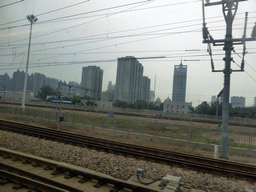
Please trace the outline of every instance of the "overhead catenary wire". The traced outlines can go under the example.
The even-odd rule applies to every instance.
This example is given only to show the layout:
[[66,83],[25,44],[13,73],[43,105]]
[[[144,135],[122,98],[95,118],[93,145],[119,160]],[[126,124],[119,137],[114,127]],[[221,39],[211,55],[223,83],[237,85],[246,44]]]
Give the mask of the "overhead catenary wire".
[[[113,47],[117,45],[119,46],[122,45],[133,43],[149,40],[160,38],[162,38],[168,36],[172,34],[177,34],[188,33],[197,32],[201,32],[201,30],[196,31],[192,31],[188,30],[190,31],[178,32],[169,33],[161,34],[157,34],[157,35],[153,37],[145,38],[142,39],[129,41],[123,42],[116,44],[116,43],[114,44],[103,46],[98,47],[84,50],[78,51],[75,53],[79,53],[89,51],[97,50],[106,48]],[[64,46],[65,47],[76,46],[79,44],[74,44],[76,45],[72,45]],[[39,52],[43,50],[35,50],[37,51],[32,51],[33,53],[35,52]],[[57,48],[55,47],[56,48],[50,48],[46,50],[52,50]],[[53,57],[48,57],[46,58],[42,58],[42,60],[44,59],[51,58],[55,58]],[[87,44],[91,43],[95,43],[96,41],[92,42],[87,42]],[[66,55],[70,55],[65,53],[61,56]],[[104,41],[107,41],[111,39],[105,39]],[[60,48],[64,47],[62,46],[60,47],[58,48]],[[102,42],[103,41],[98,41],[98,42]]]
[[[75,6],[83,3],[86,2],[90,1],[91,0],[86,0],[88,1],[84,1],[79,3],[74,4],[61,8],[57,9],[47,12],[42,13],[38,15],[37,16],[37,17],[40,16],[51,13],[61,10]],[[183,4],[198,2],[198,0],[194,1],[191,1],[179,3],[164,5],[160,6],[156,6],[147,8],[144,8],[145,9],[154,9],[162,7],[171,6],[173,6]],[[0,26],[6,25],[18,22],[25,20],[26,19],[19,19],[21,20],[17,20],[6,23],[0,24]],[[137,11],[143,10],[143,8],[141,8],[140,9],[132,10],[127,10],[124,12]],[[67,16],[69,17],[77,17],[74,15],[69,15],[71,16]],[[56,20],[60,20],[62,18],[56,18]],[[86,14],[88,14],[88,12],[83,13]],[[97,12],[96,10],[95,12]],[[106,15],[105,13],[104,15]],[[100,16],[102,16],[101,14]],[[71,18],[73,19],[75,18]]]
[[[66,9],[72,7],[82,4],[89,1],[90,0],[85,0],[87,1],[83,1],[79,3],[74,4],[64,7],[50,11],[42,13],[37,15],[37,17],[40,16],[51,13]],[[21,19],[5,23],[1,24],[0,25],[1,26],[2,26],[18,22],[23,21],[23,20],[26,21],[25,17],[24,19]]]
[[[146,27],[134,29],[128,30],[120,31],[109,33],[108,34],[108,35],[118,33],[131,31],[138,30],[148,29],[148,28],[152,29],[152,28],[168,26],[182,24],[180,23],[184,24],[188,22],[192,22],[197,20],[190,20],[192,21],[182,22],[177,22],[165,24],[153,26]],[[78,37],[80,38],[76,38],[64,40],[55,41],[56,43],[61,42],[75,41],[87,40],[88,38],[83,39],[83,37]],[[193,27],[198,25],[198,26],[202,25],[199,23],[198,24],[194,24],[183,26],[175,27],[171,29],[175,29],[187,27]],[[41,42],[42,45],[43,44],[47,44],[54,43],[54,41],[50,41],[52,42]],[[12,46],[19,46],[28,45],[26,44],[19,44],[13,45],[12,43]],[[94,35],[94,37],[106,35],[106,33],[102,33],[104,34]],[[1,45],[1,44],[5,44],[0,42],[1,47],[10,46],[8,45]],[[219,20],[217,21],[209,22],[212,23],[216,23],[221,21]],[[33,45],[37,44],[41,44],[40,43],[33,43]],[[159,30],[162,31],[163,31],[163,29]],[[143,33],[140,34],[144,34],[144,31]],[[251,23],[254,24],[254,23],[255,22]],[[151,33],[153,32],[151,31],[150,31]],[[244,24],[239,24],[242,25]]]
[[[68,61],[62,62],[40,62],[41,65],[40,66],[44,65],[51,66],[71,65],[74,64],[93,63],[114,62],[117,60],[115,59],[109,59],[105,60],[92,60],[88,61],[84,60],[83,61],[79,61],[73,62],[75,61],[66,62]],[[154,60],[154,61],[158,59],[161,61],[162,61],[165,59],[171,59],[180,58],[180,55],[178,54],[170,56],[157,56],[141,57],[137,57],[138,60]],[[195,54],[193,55],[183,55],[183,58],[203,57],[207,57],[209,55],[207,54]],[[4,67],[9,66],[10,63],[0,63],[0,67]],[[30,63],[31,66],[36,65],[34,64],[38,65],[38,63],[37,63],[33,62],[35,63]],[[186,59],[186,61],[194,61],[194,59]],[[13,67],[16,65],[20,65],[20,63],[15,63],[14,62]],[[208,59],[202,60],[201,58],[200,61],[209,61]],[[255,54],[256,52],[252,52],[251,54]],[[214,54],[217,55],[224,55],[220,53],[221,54]],[[222,61],[222,59],[217,60],[220,61]],[[180,60],[181,59],[177,60],[180,61]]]
[[[252,79],[256,82],[256,79],[250,75],[247,71],[244,70],[245,73]],[[238,64],[233,60],[232,59],[233,63],[234,63],[240,68],[239,64]]]
[[19,3],[20,3],[24,0],[21,0],[11,3],[0,6],[0,8],[2,8],[13,5]]
[[[255,73],[256,71],[250,64],[245,61],[246,65],[247,64]],[[233,51],[236,55],[242,59],[242,58],[233,48]],[[247,52],[246,54],[248,54]],[[248,48],[247,47],[247,49],[248,49]]]
[[[105,18],[104,16],[103,18],[99,18],[91,21],[85,22],[81,24],[70,26],[72,27],[67,27],[63,29],[58,30],[48,33],[32,37],[35,38],[42,37],[47,35],[57,33],[65,30],[72,29],[72,28],[81,26],[98,20]],[[96,11],[101,11],[111,9],[121,8],[123,7],[135,5],[139,4],[143,4],[142,5],[150,3],[152,1],[144,0],[146,1],[142,1],[134,3],[121,5],[108,8],[98,10]],[[18,42],[25,40],[28,40],[26,39],[20,39],[22,40],[18,40],[9,42],[9,43]],[[16,28],[20,26],[12,26],[14,27],[9,27],[3,29],[5,29]],[[124,11],[120,11],[114,14],[111,14],[111,16],[117,14],[121,13]],[[23,26],[27,26],[30,24],[23,24],[25,25],[20,25]],[[4,30],[2,29],[0,28],[0,30]]]
[[[80,54],[79,53],[87,51],[87,52],[90,51],[97,50],[98,49],[102,49],[107,47],[111,47],[114,45],[112,45],[108,46],[100,47],[88,50],[89,49],[78,52],[76,52],[76,54]],[[52,58],[56,58],[56,56],[54,56],[52,57],[40,58],[40,60],[48,59]],[[62,56],[67,55],[65,56],[70,55],[75,54],[73,53],[64,53],[66,54],[62,54]],[[128,43],[132,43],[133,41],[132,42],[130,41],[128,42],[127,42],[119,44],[119,45]],[[33,60],[33,59],[30,61],[38,60],[39,59],[35,59]],[[63,49],[63,46],[59,47]],[[39,50],[41,51],[45,51],[45,49],[43,50]],[[53,48],[56,49],[56,48],[57,47]],[[200,32],[199,30],[198,32]],[[136,41],[138,41],[137,39]]]
[[[194,51],[199,52],[203,52],[207,51],[203,49],[193,50],[183,50],[179,49],[181,50],[150,50],[144,51],[140,50],[136,50],[130,51],[132,50],[122,51],[107,51],[95,52],[79,53],[75,53],[75,54],[78,55],[98,54],[109,54],[114,53],[112,54],[119,53],[125,53],[123,54],[132,53],[148,53],[153,52],[157,53],[159,52],[163,53],[168,52],[180,52],[181,55],[181,53],[190,52],[194,52]],[[33,54],[29,54],[32,55],[59,55],[59,53],[35,53]],[[13,54],[0,54],[0,56],[13,56]],[[247,50],[255,50],[256,48],[247,48]],[[222,52],[222,50],[217,50],[219,51],[214,51],[217,52]],[[69,52],[71,53],[66,53],[72,55],[74,54],[74,53],[73,53]],[[241,49],[236,49],[239,50]],[[44,52],[46,51],[45,49]]]
[[[146,34],[149,35],[162,35],[160,34]],[[79,54],[80,53],[76,53],[74,54]],[[44,49],[44,51],[46,50],[48,49]],[[117,45],[116,42],[115,45]],[[64,46],[59,46],[62,47]],[[71,53],[73,54],[75,53]],[[122,38],[122,37],[121,36],[121,38]]]
[[[144,29],[148,28],[157,27],[168,25],[171,25],[169,24],[162,24],[164,25],[160,25],[148,27],[144,28]],[[1,44],[7,44],[5,43],[0,43],[0,47],[2,47],[9,46],[10,41],[9,43],[8,41],[8,45],[1,45]],[[13,46],[17,46],[15,47],[20,46],[24,46],[24,47],[28,45],[26,44],[19,44],[21,45],[17,44],[19,45],[11,45]],[[51,42],[42,42],[42,44],[46,44],[48,43],[50,44],[55,42],[53,41]],[[79,38],[73,38],[73,40],[82,40],[84,39]],[[117,32],[113,32],[110,34],[119,33],[123,31],[119,31]],[[58,41],[56,41],[56,43],[59,42],[65,42],[65,40],[60,41],[62,40]],[[131,30],[127,30],[125,31],[140,30],[138,29],[133,29]],[[98,34],[100,35],[95,35],[97,36],[106,35],[104,34]],[[88,39],[88,37],[86,38],[83,40],[87,40]],[[177,23],[171,23],[174,24],[179,24]],[[36,44],[41,44],[39,43],[33,43]],[[215,21],[213,22],[217,22],[219,21]],[[151,35],[155,35],[157,34],[153,34]],[[140,34],[143,35],[143,34],[144,33]],[[197,25],[192,25],[195,26]],[[191,21],[193,21],[192,19]],[[142,27],[141,29],[143,29]],[[67,41],[69,41],[68,39]],[[1,48],[0,49],[1,51]]]
[[[10,43],[13,43],[13,42],[19,42],[19,41],[22,41],[27,39],[21,39],[21,40],[12,41]],[[28,26],[29,24],[26,24],[21,26]],[[62,29],[61,32],[62,30],[66,30],[70,28]],[[53,32],[44,35],[47,35],[53,33]],[[71,28],[76,27],[76,26],[72,26]],[[4,29],[10,29],[10,27]],[[38,22],[37,24],[41,22]],[[14,26],[14,27],[17,27],[17,26]],[[56,31],[56,32],[59,32],[59,31]],[[122,11],[123,13],[124,11]],[[36,36],[34,38],[36,38]],[[39,36],[40,38],[41,36]],[[51,21],[52,21],[52,18]],[[0,30],[2,30],[0,29]],[[56,33],[54,32],[54,33]]]

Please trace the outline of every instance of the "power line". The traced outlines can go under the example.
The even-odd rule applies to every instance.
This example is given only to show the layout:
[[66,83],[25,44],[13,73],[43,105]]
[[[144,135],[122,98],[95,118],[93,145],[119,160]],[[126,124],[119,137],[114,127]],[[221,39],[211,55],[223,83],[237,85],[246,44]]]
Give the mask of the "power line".
[[[101,37],[95,38],[83,37],[70,39],[54,41],[44,42],[32,43],[32,45],[43,45],[50,44],[61,43],[77,41],[82,41],[97,40],[112,39],[128,37],[145,36],[159,35],[159,33],[156,33],[158,31],[148,31],[150,32],[145,32],[137,34],[129,35],[125,35],[117,37],[118,36],[108,37]],[[25,47],[28,45],[26,44],[12,44],[11,46],[13,47]],[[179,27],[166,29],[158,30],[160,31],[171,30],[173,29],[184,28],[184,26],[181,27]],[[0,47],[11,47],[9,46],[11,45],[1,45],[0,43]],[[234,30],[239,30],[243,28],[241,28],[234,28]],[[197,26],[194,24],[190,26],[185,26],[186,27]],[[95,35],[98,36],[102,36],[103,34],[99,35]],[[223,29],[219,29],[217,30],[221,30]],[[155,33],[155,34],[150,34],[153,33]],[[114,33],[109,33],[112,34]]]
[[[122,31],[109,33],[111,34],[123,32],[131,31],[135,30],[144,29],[156,27],[162,27],[164,26],[176,24],[182,23],[184,22],[174,22],[176,23],[171,23],[159,25],[147,27],[134,29]],[[79,38],[74,38],[73,41],[77,40],[81,41],[83,39]],[[16,45],[11,45],[14,46],[21,46],[25,45],[26,47],[26,44],[18,44]],[[53,41],[51,42],[42,42],[41,44],[54,43]],[[58,42],[62,42],[69,41],[71,40],[63,40],[59,41],[55,41]],[[8,44],[14,42],[22,41],[23,39],[22,40],[12,41],[13,42],[8,42]],[[105,35],[106,35],[106,32],[105,34],[100,34],[93,37]],[[211,23],[215,23],[220,21],[212,21],[214,22],[209,22]],[[196,20],[190,20],[192,21],[187,21],[189,22],[198,21]],[[8,46],[10,45],[3,45],[0,47]],[[39,44],[41,43],[33,43],[33,45],[38,44]],[[0,43],[0,45],[3,44],[7,44],[5,43]],[[195,25],[190,25],[192,26],[196,26],[196,24],[193,24]],[[182,27],[178,27],[175,29],[179,28],[180,28]],[[85,40],[86,40],[89,38],[87,37]],[[201,25],[199,24],[197,24],[197,25]],[[159,30],[162,31],[164,30]],[[187,25],[186,27],[188,27]],[[172,28],[174,29],[176,28]],[[92,37],[94,36],[90,36]]]
[[1,6],[0,7],[1,8],[5,7],[19,3],[23,1],[24,0],[19,0],[21,1],[18,1],[8,4]]
[[[20,40],[18,40],[10,42],[7,43],[10,43],[26,40],[24,39]],[[218,22],[220,21],[212,21],[214,22],[209,22],[211,23]],[[47,35],[48,34],[44,34],[43,36]],[[26,26],[27,26],[27,24],[23,25]],[[217,17],[213,17],[211,18],[215,18]],[[2,43],[0,44],[4,44],[6,43]],[[72,28],[75,26],[70,27]],[[183,22],[178,22],[181,23]],[[167,25],[169,24],[164,24]],[[67,29],[62,29],[65,30]],[[52,33],[47,33],[50,34]],[[196,21],[195,19],[194,21]],[[146,28],[148,28],[147,26]],[[36,38],[35,36],[34,38]],[[163,25],[162,24],[162,26],[163,26]],[[157,26],[156,25],[156,27],[157,27]],[[55,32],[54,31],[54,33],[55,33]]]
[[[78,64],[89,63],[108,62],[116,61],[116,59],[111,59],[109,60],[104,60],[88,61],[64,62],[40,62],[40,64],[48,65],[49,66],[53,66],[48,64],[57,64],[59,65],[67,63],[70,64]],[[162,62],[162,59],[169,59],[180,58],[180,54],[172,54],[174,55],[164,56],[159,56],[141,57],[137,57],[138,60],[142,59],[145,60],[151,60],[153,59],[154,61],[160,58]],[[206,53],[204,54],[195,54],[189,55],[189,54],[181,56],[184,58],[203,57],[208,57],[208,54]],[[4,66],[8,66],[11,64],[9,63],[0,63],[2,68]],[[16,65],[20,65],[20,63],[13,63],[13,67]],[[214,54],[214,56],[220,56],[223,54],[219,53],[221,54]],[[186,59],[186,61],[195,61],[191,59],[190,59]],[[208,59],[204,60],[200,59],[200,61],[209,61]],[[37,63],[30,63],[31,65],[35,64],[39,64]],[[255,54],[256,52],[252,52],[251,54]],[[222,59],[219,59],[219,61],[222,61]],[[39,60],[43,60],[41,59],[39,59]],[[38,62],[38,58],[37,60]]]
[[[251,76],[248,72],[244,70],[244,72],[256,82],[256,79]],[[234,63],[240,68],[239,64],[237,64],[233,59],[233,63]]]
[[72,7],[83,4],[91,0],[87,0],[85,1],[84,1],[74,4],[64,7],[50,11],[42,13],[37,15],[37,17],[47,14],[55,12],[66,9]]
[[[78,3],[74,4],[61,8],[57,9],[47,12],[37,15],[37,17],[40,16],[51,13],[62,10],[75,6],[82,4],[89,1],[90,0],[88,0]],[[25,20],[27,19],[19,19],[21,20],[17,20],[6,23],[0,24],[0,26],[6,25],[18,22]],[[24,0],[20,0],[22,1]]]
[[[80,51],[79,53],[68,53],[62,54],[62,56],[65,55],[69,55],[78,54],[85,51],[90,51],[99,49],[104,48],[111,47],[115,45],[109,45],[111,46],[106,46],[95,48],[93,49]],[[150,39],[154,39],[152,38],[148,38],[144,39],[132,41],[127,42],[118,44],[118,45],[130,43],[135,42],[146,40]],[[46,50],[50,50],[59,48],[68,47],[77,45],[79,44],[75,44],[75,45],[64,46],[56,47],[48,49]],[[52,58],[56,58],[56,56],[52,56],[54,57],[49,57],[39,59],[42,60]],[[42,50],[32,51],[33,52],[44,51],[47,49]],[[181,32],[176,32],[178,33],[174,33],[176,34],[183,33]],[[166,35],[165,33],[165,35],[159,36],[158,37],[166,36]],[[185,31],[188,32],[193,32],[191,31]],[[169,32],[167,35],[171,35],[170,34]],[[92,43],[96,43],[94,42],[89,42]],[[196,31],[199,32],[201,31]],[[107,40],[109,40],[108,38]]]
[[[256,71],[253,67],[250,66],[252,65],[248,65],[250,64],[245,61],[246,65],[247,64],[255,73]],[[242,58],[233,48],[233,52],[242,59]],[[247,54],[248,54],[248,53],[247,52]]]
[[[141,39],[137,40],[129,41],[121,43],[115,44],[104,46],[99,47],[90,49],[82,50],[83,51],[78,51],[78,53],[85,52],[85,51],[89,51],[101,49],[111,47],[118,45],[118,46],[131,43],[134,43],[147,40],[153,39],[160,38],[171,35],[172,34],[177,34],[188,33],[197,32],[201,32],[201,30],[196,31],[192,31],[191,30],[187,31],[181,32],[176,32],[161,34],[155,34],[159,36],[155,37],[153,37]],[[76,46],[80,44],[74,44],[76,45],[72,45],[64,46],[65,47]],[[46,50],[49,50],[56,49],[56,46],[55,48],[50,48]],[[35,51],[31,51],[34,52],[43,51],[41,50],[37,50]],[[62,48],[63,46],[59,47],[57,48]],[[91,43],[96,43],[94,42],[88,42]],[[61,54],[64,55],[69,55],[67,54]],[[47,57],[50,58],[55,58],[53,57]],[[110,39],[107,39],[104,41],[108,40]],[[103,41],[99,41],[97,42],[101,42]],[[44,58],[41,60],[45,59],[47,58]],[[85,43],[80,43],[83,44]]]
[[[95,52],[79,53],[66,53],[72,55],[74,54],[79,55],[96,54],[104,54],[125,53],[142,53],[159,52],[163,53],[166,52],[177,52],[186,53],[187,51],[205,52],[205,50],[197,49],[193,49],[195,50],[152,50],[144,51],[138,50],[128,51],[130,50],[124,51],[111,51]],[[60,53],[45,53],[39,54],[41,53],[37,53],[33,54],[29,54],[32,55],[57,55]],[[0,54],[0,56],[12,56],[15,54]],[[247,48],[247,50],[255,50],[256,48]],[[223,52],[220,50],[216,52]],[[239,48],[238,50],[240,50]]]
[[[139,11],[145,9],[154,9],[162,7],[171,6],[173,6],[183,4],[198,2],[198,0],[197,1],[187,2],[180,3],[170,4],[159,6],[152,7],[146,8],[142,8],[134,10],[127,10],[124,12],[133,11]],[[40,16],[50,13],[65,9],[70,7],[75,6],[79,4],[81,4],[85,2],[86,2],[90,1],[89,0],[79,3],[75,4],[65,7],[51,11],[47,12],[37,15],[37,17]],[[18,20],[2,24],[0,24],[0,26],[1,26],[13,23],[22,21],[22,20],[26,20],[25,19],[21,19],[21,20]],[[76,17],[77,14],[74,15],[72,15],[58,18],[52,19],[55,20],[59,20],[63,18],[70,17]],[[86,12],[84,13],[80,13],[83,14],[88,14],[91,12]],[[92,13],[97,12],[99,11],[95,11]],[[103,16],[101,15],[96,15],[99,16]],[[114,13],[109,13],[112,14]],[[91,16],[94,17],[96,16]],[[82,19],[85,17],[81,18]],[[104,15],[106,15],[105,13]]]
[[[32,38],[36,38],[41,37],[51,34],[53,34],[59,32],[76,27],[86,24],[102,19],[103,18],[98,18],[100,19],[96,19],[91,21],[76,25],[69,27],[63,29],[48,33],[41,35],[35,36]],[[124,7],[138,4],[142,4],[138,6],[140,6],[146,4],[151,3],[151,0],[145,0],[147,1],[142,1],[134,3],[122,5],[109,8],[104,8],[106,9],[104,10],[113,9]],[[20,39],[22,40],[18,40],[9,42],[9,43],[18,42],[25,40],[28,40],[26,39]],[[122,13],[124,11],[121,11],[111,15],[112,16],[116,14]],[[133,7],[126,10],[132,9],[136,7],[139,7],[137,6]],[[103,9],[99,10],[101,11],[105,9]]]

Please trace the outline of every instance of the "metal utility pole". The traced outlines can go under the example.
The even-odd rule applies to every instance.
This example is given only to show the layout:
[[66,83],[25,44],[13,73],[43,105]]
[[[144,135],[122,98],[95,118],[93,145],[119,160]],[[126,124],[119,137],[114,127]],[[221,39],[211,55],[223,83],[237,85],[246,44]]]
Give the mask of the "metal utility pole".
[[25,109],[25,101],[26,97],[27,81],[28,69],[29,59],[30,49],[31,41],[32,31],[32,27],[33,23],[37,21],[38,19],[33,15],[28,15],[27,18],[30,22],[31,23],[30,28],[30,34],[29,39],[28,52],[27,57],[26,70],[24,84],[23,92],[22,103],[21,107],[24,112]]
[[223,88],[217,96],[216,110],[216,121],[218,117],[218,111],[219,101],[219,97],[223,96]]
[[3,92],[4,90],[3,97],[3,102],[4,104],[5,97],[6,85],[0,85],[0,87],[3,87]]
[[[243,37],[238,39],[233,39],[232,34],[232,26],[238,7],[238,3],[244,1],[248,0],[224,0],[217,2],[210,3],[210,0],[206,0],[207,4],[204,4],[204,0],[202,0],[203,10],[203,37],[204,41],[202,42],[208,44],[208,50],[211,60],[212,72],[223,72],[224,74],[223,102],[222,119],[222,127],[221,150],[221,154],[220,158],[227,159],[228,134],[229,114],[229,108],[230,86],[230,76],[232,72],[240,72],[244,71],[244,58],[241,64],[240,70],[231,70],[231,62],[233,59],[231,56],[231,52],[234,50],[232,45],[236,45],[240,44],[244,45],[244,50],[243,55],[243,59],[246,53],[245,44],[246,41],[255,41],[255,38],[246,38],[247,17],[245,21],[244,33]],[[206,26],[205,17],[205,6],[213,6],[215,5],[222,5],[222,9],[223,13],[226,23],[226,34],[225,39],[215,40],[213,38],[210,34]],[[215,70],[212,56],[211,43],[215,46],[224,46],[225,56],[224,60],[225,62],[225,68],[222,70]],[[246,12],[246,17],[248,15]]]

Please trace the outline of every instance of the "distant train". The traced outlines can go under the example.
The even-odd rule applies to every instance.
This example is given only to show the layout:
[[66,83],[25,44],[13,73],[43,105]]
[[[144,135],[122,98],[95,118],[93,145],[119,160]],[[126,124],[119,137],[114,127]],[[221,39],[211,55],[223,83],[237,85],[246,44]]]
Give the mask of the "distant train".
[[71,101],[67,101],[63,100],[64,101],[60,100],[53,100],[49,103],[60,103],[60,102],[64,104],[72,104],[72,102]]

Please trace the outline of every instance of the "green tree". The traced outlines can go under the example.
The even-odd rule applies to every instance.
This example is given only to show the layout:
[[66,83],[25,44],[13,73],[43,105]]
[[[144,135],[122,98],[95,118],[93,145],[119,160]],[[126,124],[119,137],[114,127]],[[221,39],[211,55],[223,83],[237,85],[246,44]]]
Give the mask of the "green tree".
[[144,100],[138,100],[133,104],[135,109],[146,109],[147,107],[147,102]]
[[73,96],[72,100],[72,104],[78,104],[78,106],[81,102],[81,98],[78,96]]
[[209,104],[205,101],[203,102],[199,105],[197,106],[195,111],[197,112],[195,113],[202,114],[206,115],[207,113],[208,111],[209,113],[210,108]]
[[42,86],[40,90],[37,95],[37,97],[41,99],[42,100],[44,100],[48,97],[46,96],[56,96],[58,95],[57,91],[50,87],[51,86],[45,85],[47,86]]

